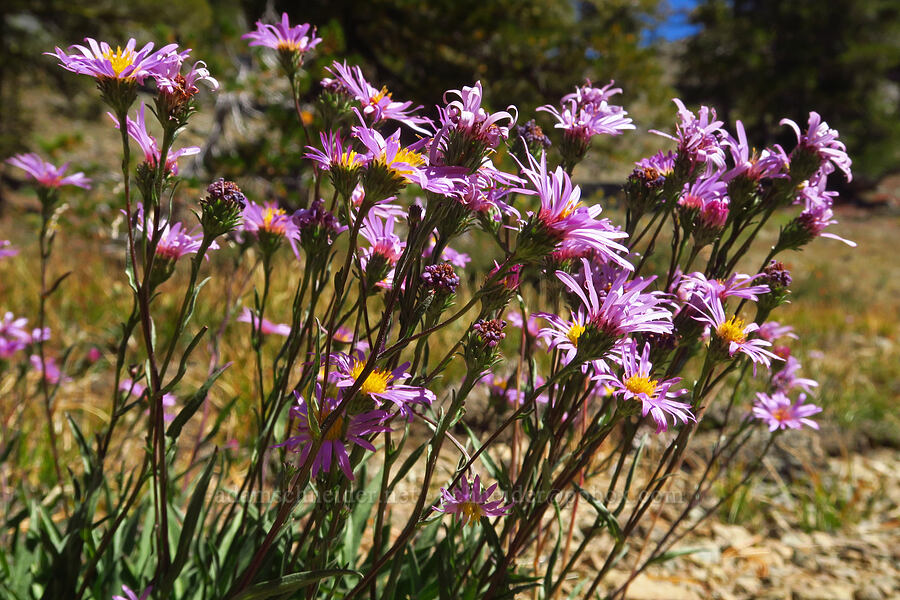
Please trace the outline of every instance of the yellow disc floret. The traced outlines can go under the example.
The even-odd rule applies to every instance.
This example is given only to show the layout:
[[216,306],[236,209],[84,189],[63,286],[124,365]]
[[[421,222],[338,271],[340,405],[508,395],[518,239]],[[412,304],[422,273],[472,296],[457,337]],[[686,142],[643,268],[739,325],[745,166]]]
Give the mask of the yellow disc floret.
[[484,513],[480,505],[473,502],[467,501],[459,504],[459,512],[462,520],[467,522],[467,524],[474,527],[480,520]]
[[134,55],[133,51],[127,48],[124,50],[120,47],[118,47],[114,53],[111,48],[104,53],[104,57],[109,60],[116,77],[119,77],[124,70],[133,65]]
[[[385,392],[392,375],[391,371],[374,369],[366,378],[360,388],[360,392],[365,395],[380,394]],[[361,361],[354,361],[353,367],[351,368],[350,375],[353,379],[358,379],[365,367],[365,363]]]
[[266,207],[263,213],[262,225],[259,229],[273,233],[280,234],[285,234],[285,224],[281,218],[286,214],[284,210],[280,208],[270,207]]
[[566,335],[573,345],[577,348],[579,338],[586,330],[585,326],[576,322],[571,325]]
[[745,324],[743,320],[734,315],[728,320],[719,325],[716,330],[718,337],[725,341],[729,342],[742,343],[746,341]]
[[627,390],[636,395],[643,394],[651,397],[655,393],[658,385],[658,380],[652,380],[648,377],[637,375],[633,375],[623,382]]

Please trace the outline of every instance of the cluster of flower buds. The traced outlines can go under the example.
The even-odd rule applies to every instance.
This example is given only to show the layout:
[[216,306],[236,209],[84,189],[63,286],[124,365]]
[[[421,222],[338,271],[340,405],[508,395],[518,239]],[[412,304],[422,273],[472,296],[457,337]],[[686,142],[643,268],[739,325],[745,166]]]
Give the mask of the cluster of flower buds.
[[207,186],[207,195],[199,202],[201,209],[200,221],[205,235],[212,239],[233,231],[241,224],[241,215],[248,201],[236,183],[220,178]]

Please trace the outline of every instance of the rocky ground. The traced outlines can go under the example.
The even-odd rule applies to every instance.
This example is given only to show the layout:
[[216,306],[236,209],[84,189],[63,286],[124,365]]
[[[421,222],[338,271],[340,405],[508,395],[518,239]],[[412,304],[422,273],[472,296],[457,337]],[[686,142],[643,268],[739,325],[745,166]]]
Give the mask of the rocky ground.
[[[651,568],[632,583],[627,597],[632,600],[756,599],[771,600],[884,600],[900,598],[900,453],[889,448],[822,460],[827,469],[844,481],[851,501],[860,504],[845,511],[850,521],[832,531],[803,531],[798,515],[799,504],[795,500],[764,483],[754,491],[755,496],[769,498],[763,525],[732,525],[717,521],[707,522],[679,546],[703,549],[697,552]],[[627,573],[612,573],[611,584],[625,579]]]

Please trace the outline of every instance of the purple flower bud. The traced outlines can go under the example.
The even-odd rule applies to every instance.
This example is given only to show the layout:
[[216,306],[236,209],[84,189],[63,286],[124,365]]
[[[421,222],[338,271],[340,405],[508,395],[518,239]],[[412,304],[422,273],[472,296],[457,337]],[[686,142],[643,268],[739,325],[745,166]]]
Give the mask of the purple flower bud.
[[473,330],[477,332],[486,345],[491,348],[496,347],[505,337],[504,329],[507,323],[503,320],[498,319],[482,320],[477,321],[473,326]]
[[421,276],[424,285],[427,289],[432,290],[437,294],[451,294],[455,292],[460,282],[460,280],[450,263],[442,263],[440,264],[426,266],[424,271]]

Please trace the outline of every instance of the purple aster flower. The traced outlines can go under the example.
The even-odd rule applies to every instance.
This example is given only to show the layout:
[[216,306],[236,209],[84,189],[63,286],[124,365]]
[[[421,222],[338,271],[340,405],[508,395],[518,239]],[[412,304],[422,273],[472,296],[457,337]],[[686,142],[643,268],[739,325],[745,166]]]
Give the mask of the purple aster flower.
[[128,41],[125,48],[119,47],[114,51],[108,43],[97,41],[91,38],[84,38],[89,46],[73,45],[69,48],[70,55],[57,47],[54,53],[45,53],[58,57],[61,67],[72,72],[88,75],[100,79],[116,79],[135,82],[142,85],[146,77],[169,68],[169,64],[173,62],[180,64],[186,53],[177,53],[177,44],[170,44],[153,52],[153,42],[136,51],[136,42],[133,38]]
[[786,172],[789,165],[789,158],[780,146],[775,145],[772,150],[765,149],[759,154],[749,145],[742,122],[736,120],[737,140],[725,131],[722,145],[729,148],[735,166],[722,174],[722,180],[728,182],[739,176],[743,176],[753,181],[758,181],[763,178],[784,178],[788,176]]
[[632,119],[627,116],[627,112],[620,107],[602,102],[591,110],[578,104],[575,100],[564,101],[559,109],[551,105],[545,105],[535,109],[539,111],[548,112],[556,118],[555,128],[564,129],[564,135],[569,136],[583,142],[589,142],[591,138],[597,135],[620,135],[626,130],[631,130],[635,129]]
[[169,61],[166,65],[153,73],[158,89],[171,109],[185,105],[199,90],[197,84],[202,82],[212,91],[218,90],[219,84],[217,80],[211,76],[205,61],[196,61],[185,75],[181,73],[183,61]]
[[684,105],[681,100],[676,98],[672,100],[678,108],[679,123],[674,136],[657,130],[649,131],[678,142],[678,155],[687,157],[694,164],[701,163],[706,165],[706,172],[711,173],[725,168],[725,154],[720,142],[719,136],[723,133],[722,128],[723,122],[716,120],[716,110],[701,105],[699,116],[688,110]]
[[295,255],[299,258],[297,243],[300,237],[299,230],[292,218],[284,209],[280,208],[274,203],[265,202],[262,206],[249,200],[243,211],[243,230],[253,234],[262,244],[264,251],[273,251],[284,238],[288,241]]
[[542,329],[540,335],[550,341],[551,348],[558,347],[566,353],[565,358],[567,362],[571,361],[579,351],[580,345],[586,336],[598,346],[587,350],[585,359],[598,358],[609,350],[616,339],[636,332],[665,334],[673,332],[672,313],[665,305],[664,295],[659,292],[642,292],[656,278],[650,278],[627,281],[628,272],[623,271],[601,298],[594,285],[594,280],[588,260],[582,259],[585,276],[585,286],[567,273],[557,270],[556,275],[570,291],[581,300],[581,305],[574,313],[571,321],[566,321],[555,315],[547,313],[534,313],[551,322],[551,327]]
[[811,154],[818,158],[819,163],[816,168],[823,170],[825,174],[830,174],[836,168],[840,169],[845,175],[847,181],[852,181],[851,166],[852,162],[846,151],[846,146],[838,140],[838,131],[830,128],[827,123],[823,121],[818,113],[813,111],[809,115],[807,131],[802,134],[797,123],[790,119],[782,119],[779,124],[788,126],[793,129],[797,137],[798,145],[791,154],[791,161],[800,153],[806,153]]
[[359,233],[371,246],[359,249],[361,266],[370,280],[380,287],[389,289],[393,280],[392,269],[401,256],[406,243],[394,233],[395,220],[393,216],[382,217],[370,213],[364,220]]
[[722,198],[725,194],[727,190],[727,186],[725,182],[718,178],[718,174],[713,174],[712,176],[698,179],[692,183],[686,183],[677,204],[685,209],[700,211],[708,202]]
[[72,185],[86,189],[90,189],[90,180],[81,172],[66,176],[65,173],[68,168],[69,162],[57,168],[52,164],[43,160],[35,152],[26,154],[19,154],[7,159],[6,163],[24,170],[36,181],[41,185],[48,188],[58,188],[65,185]]
[[568,248],[576,250],[593,249],[605,260],[615,262],[632,271],[634,267],[618,252],[627,253],[627,248],[615,241],[629,236],[625,233],[611,225],[608,220],[599,220],[595,218],[603,211],[599,205],[585,207],[580,205],[581,190],[578,185],[573,186],[568,174],[560,166],[552,173],[547,172],[546,155],[542,154],[539,162],[529,155],[530,168],[523,168],[522,173],[533,185],[533,189],[525,188],[513,190],[527,194],[537,194],[542,205],[538,214],[529,213],[530,219],[524,226],[519,238],[520,247],[524,242],[526,254],[530,251],[529,244],[535,244],[539,251],[549,245],[551,250]]
[[[413,414],[411,406],[417,404],[431,405],[436,398],[433,392],[426,388],[401,384],[399,382],[409,378],[410,374],[405,371],[410,363],[406,363],[391,371],[375,368],[362,383],[359,393],[370,398],[380,407],[387,401],[393,403],[408,420],[412,420]],[[355,383],[364,369],[366,362],[362,353],[358,352],[353,356],[337,352],[331,356],[337,371],[331,374],[338,388],[349,388]]]
[[19,252],[19,250],[11,245],[11,242],[7,240],[0,240],[0,259],[1,259],[17,255]]
[[664,177],[670,175],[674,170],[676,156],[672,151],[665,152],[661,150],[652,156],[640,160],[635,163],[637,168],[648,173],[652,173],[652,177],[648,176],[648,180],[654,180],[659,177]]
[[[347,65],[346,60],[342,63],[335,61],[330,68],[325,69],[335,77],[337,83],[360,103],[362,109],[362,113],[370,124],[374,125],[387,120],[395,120],[408,126],[419,133],[428,135],[429,131],[420,125],[431,125],[430,119],[414,116],[413,113],[423,107],[411,108],[412,102],[398,102],[393,100],[386,87],[377,89],[366,80],[360,67]],[[326,79],[322,81],[323,86],[330,86],[334,80]]]
[[504,516],[508,513],[512,504],[502,505],[503,500],[489,500],[499,484],[495,483],[485,490],[482,486],[480,476],[476,475],[474,480],[470,481],[467,476],[463,474],[456,487],[449,491],[441,487],[442,496],[441,505],[435,508],[439,512],[456,515],[463,527],[467,524],[473,527],[484,517]]
[[749,339],[748,336],[759,329],[759,325],[755,323],[747,324],[736,315],[726,318],[723,304],[717,295],[708,300],[701,295],[695,294],[690,303],[695,312],[694,319],[709,325],[729,357],[733,358],[739,352],[748,356],[754,364],[754,373],[756,363],[762,363],[768,368],[771,364],[771,360],[782,360],[780,357],[765,348],[770,347],[772,343],[759,338]]
[[323,39],[316,37],[316,29],[308,24],[303,24],[290,27],[288,15],[285,11],[282,15],[281,23],[275,25],[267,24],[260,21],[256,21],[257,30],[241,35],[242,39],[250,39],[249,46],[262,46],[281,51],[296,52],[302,55],[313,49]]
[[[204,236],[199,225],[188,231],[179,221],[173,225],[163,218],[160,223],[160,237],[155,252],[156,256],[168,261],[174,262],[188,254],[195,254],[200,250]],[[136,230],[143,232],[143,207],[138,205],[137,214],[137,221]],[[220,248],[214,240],[207,249],[214,250]]]
[[671,416],[673,426],[680,420],[683,424],[695,420],[690,411],[690,405],[674,400],[687,392],[684,390],[672,391],[671,387],[681,381],[678,377],[660,381],[651,378],[652,364],[649,359],[651,345],[645,344],[642,353],[638,355],[636,342],[632,340],[623,349],[621,359],[623,371],[620,376],[599,373],[594,379],[609,386],[618,395],[625,400],[639,400],[642,404],[642,417],[650,414],[656,423],[656,434],[667,430],[669,425],[668,420]]
[[[383,422],[390,417],[386,411],[374,410],[353,415],[341,414],[327,431],[321,432],[321,444],[311,466],[311,476],[315,477],[321,472],[330,472],[333,460],[337,463],[348,479],[354,479],[347,449],[352,443],[373,452],[375,448],[367,438],[377,433],[389,431],[390,427]],[[291,451],[300,453],[300,463],[306,463],[316,434],[308,427],[312,417],[321,425],[331,413],[337,409],[339,403],[334,398],[322,398],[322,387],[317,384],[316,393],[319,398],[319,415],[308,415],[308,405],[298,392],[294,391],[296,402],[290,411],[291,421],[295,428],[296,434],[274,447],[284,447]]]
[[363,182],[367,195],[371,195],[380,202],[393,195],[409,182],[419,185],[422,189],[444,194],[456,188],[457,183],[446,175],[456,173],[460,170],[426,165],[425,157],[418,151],[424,145],[425,139],[408,147],[402,147],[399,140],[400,134],[399,129],[386,138],[377,131],[365,126],[353,126],[353,132],[367,150],[367,167],[363,176]]
[[757,393],[757,400],[754,404],[752,411],[754,417],[765,422],[771,432],[781,429],[800,429],[804,424],[818,431],[819,425],[809,418],[823,410],[814,404],[805,404],[806,395],[801,393],[796,401],[792,403],[789,397],[784,392],[775,392],[770,395],[762,393]]
[[787,355],[784,360],[784,366],[778,371],[773,374],[771,384],[775,390],[786,393],[797,386],[807,392],[811,392],[811,388],[818,387],[818,382],[808,378],[797,377],[797,372],[801,369],[801,364],[793,355]]
[[[141,103],[136,116],[136,120],[126,117],[126,129],[128,133],[138,144],[144,155],[144,159],[152,168],[156,168],[159,162],[161,153],[155,138],[147,132],[145,117],[145,105]],[[177,160],[184,156],[199,154],[201,149],[195,146],[190,146],[175,150],[170,150],[166,158],[166,175],[174,176],[178,174]],[[116,128],[120,128],[119,120],[111,113],[107,113],[112,120]]]
[[314,161],[319,169],[323,171],[331,171],[335,169],[341,169],[352,170],[366,165],[366,157],[357,153],[350,145],[344,146],[339,133],[330,131],[320,133],[320,138],[324,151],[312,146],[307,146],[309,152],[304,156]]
[[798,337],[794,332],[794,327],[787,325],[782,325],[776,321],[768,321],[760,325],[758,332],[759,337],[768,341],[773,342],[778,339],[784,337],[789,337],[794,339],[798,339]]
[[46,356],[44,358],[43,365],[39,355],[34,354],[29,357],[32,368],[46,379],[48,383],[55,385],[61,383],[71,381],[71,378],[63,375],[54,357]]
[[[443,108],[439,108],[441,128],[445,135],[452,131],[463,134],[468,138],[484,144],[488,148],[496,148],[500,141],[509,138],[509,128],[515,124],[517,116],[516,106],[509,106],[506,111],[499,111],[495,113],[489,113],[482,107],[483,91],[481,83],[477,81],[473,87],[463,86],[461,90],[450,90],[444,93],[443,100],[447,105]],[[447,101],[448,96],[458,96],[459,100]]]
[[6,312],[2,319],[0,319],[0,358],[9,358],[14,354],[22,350],[32,342],[32,334],[27,330],[27,318],[17,318],[10,312]]
[[125,596],[120,596],[116,595],[112,597],[112,600],[147,600],[152,590],[152,586],[148,586],[139,596],[127,586],[123,585],[122,590]]
[[834,214],[832,208],[834,199],[838,193],[825,190],[827,183],[825,174],[810,180],[808,185],[801,190],[799,198],[805,205],[805,209],[796,220],[798,225],[808,237],[808,241],[816,237],[822,237],[835,239],[844,243],[851,247],[857,247],[856,243],[829,232],[824,232],[825,228],[839,222],[832,218]]
[[261,324],[258,316],[251,311],[248,307],[244,307],[242,313],[236,320],[239,322],[251,323],[252,327],[259,330],[262,334],[273,334],[287,337],[290,333],[292,327],[288,324],[277,324],[272,322],[267,319],[263,318]]
[[747,300],[758,301],[759,295],[768,293],[770,289],[767,284],[749,285],[765,275],[759,274],[754,276],[738,273],[731,274],[727,280],[713,279],[707,279],[703,273],[695,272],[681,278],[681,282],[688,290],[692,290],[710,300],[717,299],[722,303],[729,297],[735,297]]

